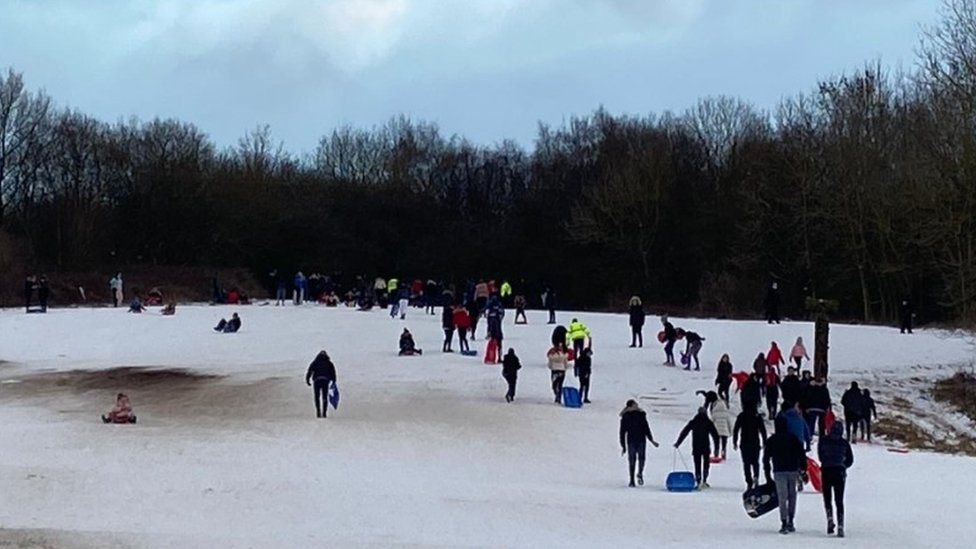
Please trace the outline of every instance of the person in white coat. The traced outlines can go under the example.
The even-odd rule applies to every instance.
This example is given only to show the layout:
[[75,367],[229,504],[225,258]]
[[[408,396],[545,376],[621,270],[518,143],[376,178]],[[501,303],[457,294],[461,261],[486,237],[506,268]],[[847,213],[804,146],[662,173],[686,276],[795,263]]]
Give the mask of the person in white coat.
[[727,444],[728,440],[732,433],[732,415],[728,404],[722,399],[718,399],[711,405],[711,418],[716,428],[719,438],[719,444],[715,449],[715,456],[720,457],[724,461],[726,458]]

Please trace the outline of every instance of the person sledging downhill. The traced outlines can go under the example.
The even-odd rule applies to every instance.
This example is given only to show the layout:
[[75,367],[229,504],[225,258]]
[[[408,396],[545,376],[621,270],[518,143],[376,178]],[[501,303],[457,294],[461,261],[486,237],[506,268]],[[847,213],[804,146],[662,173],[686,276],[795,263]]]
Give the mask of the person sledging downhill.
[[640,408],[635,400],[627,400],[625,407],[620,413],[619,441],[621,448],[621,455],[626,454],[628,458],[629,474],[629,487],[635,487],[635,465],[637,484],[644,485],[643,472],[645,464],[646,441],[650,441],[655,447],[660,446],[654,439],[648,423],[645,412]]

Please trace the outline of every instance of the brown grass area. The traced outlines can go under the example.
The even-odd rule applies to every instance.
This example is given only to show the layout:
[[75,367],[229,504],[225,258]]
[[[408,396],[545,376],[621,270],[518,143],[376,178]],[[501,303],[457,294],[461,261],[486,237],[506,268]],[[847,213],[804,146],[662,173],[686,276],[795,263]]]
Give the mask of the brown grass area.
[[976,376],[970,373],[958,372],[952,377],[938,381],[931,392],[935,399],[947,403],[976,422]]

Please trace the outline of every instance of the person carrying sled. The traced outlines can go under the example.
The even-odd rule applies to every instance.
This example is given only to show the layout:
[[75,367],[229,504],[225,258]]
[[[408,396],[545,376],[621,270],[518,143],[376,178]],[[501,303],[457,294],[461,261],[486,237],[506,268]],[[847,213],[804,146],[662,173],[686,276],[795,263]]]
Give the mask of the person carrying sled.
[[718,389],[718,395],[728,403],[730,397],[729,393],[730,387],[733,381],[733,367],[728,354],[723,354],[717,366],[717,373],[715,383]]
[[844,493],[846,485],[847,470],[853,465],[854,457],[850,443],[843,438],[844,428],[841,421],[834,421],[827,435],[818,441],[818,454],[821,465],[822,491],[825,511],[827,518],[827,535],[833,534],[835,529],[832,501],[836,507],[836,527],[837,537],[844,537]]
[[312,386],[317,418],[326,418],[329,403],[328,396],[331,385],[337,381],[336,369],[334,365],[326,351],[322,349],[308,367],[305,379],[307,385]]
[[547,365],[551,373],[551,384],[555,399],[554,402],[558,404],[561,403],[563,385],[565,378],[565,374],[568,367],[568,353],[564,343],[556,343],[547,353]]
[[101,416],[103,423],[116,423],[120,424],[131,423],[136,423],[137,419],[133,412],[129,397],[123,393],[118,393],[115,406],[105,415]]
[[568,336],[577,357],[581,354],[584,348],[589,348],[592,344],[592,340],[590,331],[586,325],[581,322],[576,318],[573,318],[568,328]]
[[467,352],[470,350],[467,338],[468,331],[471,325],[471,319],[467,309],[463,306],[459,305],[453,309],[452,317],[453,319],[453,324],[457,331],[460,352]]
[[709,488],[708,479],[710,466],[711,446],[718,447],[718,434],[714,424],[707,414],[705,408],[701,406],[695,416],[682,430],[674,445],[674,449],[678,449],[690,432],[692,436],[692,453],[695,466],[696,489]]
[[734,424],[732,437],[734,449],[740,451],[747,490],[753,488],[759,484],[760,463],[760,452],[765,442],[767,435],[765,423],[756,410],[744,410],[738,414]]
[[448,353],[453,352],[451,347],[455,330],[454,309],[449,303],[445,303],[442,312],[442,327],[445,337],[442,347],[442,352]]
[[666,357],[665,366],[676,366],[673,351],[674,345],[678,338],[677,333],[672,323],[668,320],[667,316],[662,316],[661,321],[663,326],[664,336],[664,350]]
[[796,512],[797,488],[800,478],[801,472],[806,470],[807,458],[802,445],[798,439],[788,431],[787,420],[782,416],[775,418],[775,433],[766,440],[763,460],[765,475],[767,482],[775,482],[779,504],[781,524],[780,534],[795,532],[794,521]]
[[242,323],[238,313],[234,312],[230,320],[221,319],[218,324],[214,328],[215,331],[222,333],[236,333],[241,327]]
[[405,356],[422,355],[422,350],[417,348],[411,333],[410,333],[408,329],[404,328],[399,340],[399,356]]
[[508,389],[505,396],[506,402],[512,403],[515,397],[518,372],[521,368],[521,363],[514,350],[510,348],[503,359],[502,376],[508,384]]
[[580,385],[579,390],[584,404],[590,404],[588,397],[590,386],[590,380],[592,368],[592,350],[589,348],[584,348],[576,357],[574,364],[574,373],[579,380]]
[[790,356],[791,360],[796,364],[796,368],[800,369],[802,365],[802,361],[805,359],[809,361],[810,359],[804,344],[802,337],[797,337],[796,341],[792,348],[791,347]]
[[621,448],[621,455],[627,455],[629,470],[629,487],[635,487],[635,467],[637,484],[644,485],[643,472],[645,464],[646,441],[650,441],[654,447],[660,446],[654,439],[648,423],[645,412],[640,408],[635,400],[631,399],[626,402],[625,407],[620,413],[619,441]]
[[849,389],[845,391],[842,397],[841,403],[844,413],[844,421],[846,425],[846,439],[856,444],[856,439],[858,428],[865,413],[865,405],[864,396],[857,382],[852,382]]
[[684,370],[691,370],[691,361],[694,360],[695,364],[695,371],[700,371],[700,365],[698,355],[702,347],[702,343],[705,339],[695,332],[691,331],[683,331],[679,330],[679,337],[683,336],[686,342],[685,357],[687,363]]
[[630,345],[631,348],[640,347],[642,348],[643,344],[642,329],[644,325],[646,315],[642,305],[641,299],[637,296],[633,296],[630,300],[629,305],[629,322],[632,334],[632,342]]

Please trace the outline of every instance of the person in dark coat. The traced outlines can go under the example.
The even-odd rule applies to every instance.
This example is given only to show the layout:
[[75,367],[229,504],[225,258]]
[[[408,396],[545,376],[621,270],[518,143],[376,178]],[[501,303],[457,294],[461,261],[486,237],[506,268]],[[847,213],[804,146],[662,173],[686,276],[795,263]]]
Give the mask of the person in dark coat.
[[780,303],[780,295],[777,282],[772,282],[767,291],[764,302],[765,314],[765,318],[769,324],[775,323],[779,325],[780,321],[779,307]]
[[449,303],[445,303],[442,313],[442,328],[445,335],[445,339],[442,348],[442,352],[452,352],[452,343],[455,330],[454,317],[454,309]]
[[818,454],[821,464],[822,492],[825,511],[827,518],[827,535],[833,534],[835,527],[832,505],[832,498],[836,508],[836,531],[838,537],[844,537],[844,493],[846,485],[847,470],[853,465],[854,457],[850,443],[843,439],[844,426],[838,421],[833,423],[827,436],[821,438],[818,443]]
[[831,398],[825,382],[822,377],[818,377],[811,382],[801,402],[801,406],[804,410],[805,415],[811,434],[816,431],[819,437],[824,436],[826,411],[831,408]]
[[904,334],[905,333],[912,334],[914,316],[915,316],[913,304],[910,297],[906,296],[902,301],[899,306],[900,329],[900,333]]
[[46,276],[42,274],[39,278],[37,284],[37,288],[38,300],[40,308],[40,312],[45,313],[47,312],[47,308],[50,289]]
[[761,376],[755,373],[751,373],[741,388],[740,395],[742,410],[758,410],[762,399],[762,385]]
[[767,436],[765,423],[756,410],[740,412],[736,419],[733,429],[733,449],[737,450],[741,449],[741,455],[745,480],[748,488],[752,488],[758,485],[760,470],[759,464],[761,451]]
[[399,356],[403,356],[422,355],[422,350],[417,348],[416,347],[414,339],[408,329],[404,328],[399,340]]
[[861,426],[862,440],[867,440],[870,444],[871,440],[871,429],[872,419],[877,419],[877,414],[876,405],[871,395],[870,390],[865,388],[863,391],[864,407],[864,414],[861,419],[862,424]]
[[506,401],[510,403],[514,401],[515,396],[518,371],[521,367],[520,361],[515,352],[511,347],[503,359],[502,376],[508,384],[508,389],[505,397]]
[[28,275],[25,279],[24,289],[25,307],[26,312],[31,312],[30,309],[34,293],[37,286],[36,277],[33,275]]
[[775,419],[775,433],[766,440],[763,460],[765,475],[767,482],[775,482],[779,504],[781,523],[780,534],[787,534],[795,531],[794,522],[797,497],[797,487],[800,480],[800,473],[806,469],[807,458],[804,451],[803,446],[795,436],[789,432],[786,419],[781,416]]
[[729,391],[732,381],[733,366],[727,353],[723,354],[717,366],[717,373],[715,383],[718,389],[718,395],[729,404]]
[[545,293],[544,305],[548,312],[548,324],[556,324],[556,314],[557,298],[555,290],[550,287],[547,287]]
[[337,376],[335,367],[326,351],[322,350],[310,364],[307,370],[305,379],[306,384],[313,387],[313,392],[317,418],[326,418],[328,407],[328,395],[331,384],[337,381]]
[[800,401],[802,389],[800,379],[796,374],[796,369],[793,367],[788,367],[786,376],[780,381],[780,390],[784,404],[792,405]]
[[643,346],[642,328],[645,322],[645,313],[639,296],[634,296],[630,299],[629,306],[629,321],[632,332],[632,339],[631,348]]
[[707,482],[709,473],[711,450],[713,446],[717,448],[719,444],[718,433],[714,424],[708,416],[704,407],[698,409],[696,416],[683,428],[674,446],[677,450],[688,434],[692,434],[692,450],[695,467],[695,475],[698,489],[710,487]]
[[849,389],[844,392],[841,402],[844,412],[844,421],[846,425],[847,433],[847,440],[855,444],[857,433],[861,420],[865,413],[865,406],[863,393],[859,387],[857,382],[852,382]]
[[470,327],[469,331],[471,340],[476,342],[476,332],[478,321],[480,317],[481,311],[479,307],[478,302],[472,299],[467,302],[466,309],[467,309],[470,321]]
[[770,368],[765,377],[765,388],[766,392],[765,399],[768,413],[768,417],[772,418],[777,414],[780,390],[780,378],[774,369]]
[[673,351],[675,343],[678,339],[677,332],[666,316],[662,316],[661,320],[664,332],[664,350],[666,357],[665,366],[676,366]]
[[214,328],[215,331],[223,333],[236,333],[241,328],[242,322],[238,314],[234,312],[230,320],[221,319],[218,324]]
[[590,386],[590,380],[592,368],[592,350],[589,348],[584,348],[576,358],[574,366],[574,372],[579,379],[580,384],[579,391],[584,403],[590,403],[588,397]]
[[646,418],[646,413],[640,408],[635,400],[627,400],[625,407],[620,413],[619,440],[622,452],[628,456],[629,474],[629,487],[635,487],[635,464],[637,484],[643,485],[643,471],[645,463],[646,441],[650,441],[655,447],[660,446],[654,439]]

